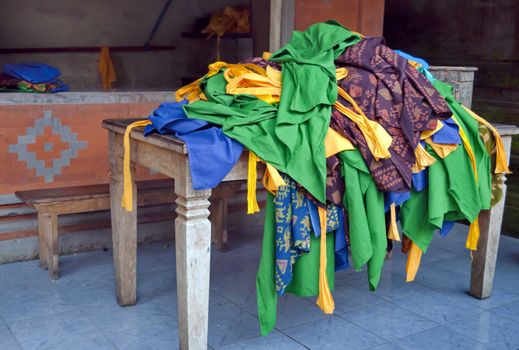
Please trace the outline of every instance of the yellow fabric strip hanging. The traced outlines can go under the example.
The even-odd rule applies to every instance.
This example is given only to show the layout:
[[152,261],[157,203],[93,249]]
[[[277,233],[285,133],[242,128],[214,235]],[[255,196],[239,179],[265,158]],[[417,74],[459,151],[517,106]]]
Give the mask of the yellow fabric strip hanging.
[[337,101],[334,105],[338,111],[350,119],[358,126],[366,140],[366,142],[374,158],[377,160],[390,157],[389,147],[391,146],[392,138],[382,126],[376,122],[368,119],[352,97],[347,94],[341,87],[338,87],[339,95],[348,101],[353,107],[355,111],[353,111]]
[[466,107],[462,105],[463,108],[475,119],[480,123],[487,127],[491,131],[494,136],[496,144],[496,162],[495,173],[498,174],[502,173],[507,174],[511,173],[509,169],[505,151],[503,143],[498,131],[487,121]]
[[257,201],[256,195],[257,179],[257,166],[258,158],[255,153],[249,150],[248,167],[247,190],[247,214],[253,214],[260,211]]
[[[459,128],[459,133],[463,144],[469,156],[474,173],[475,177],[476,183],[478,182],[478,177],[476,159],[467,136],[457,120],[455,116],[452,116],[453,120],[458,124]],[[477,244],[479,239],[480,233],[478,218],[476,218],[470,225],[466,243],[466,248],[472,250],[477,250]]]
[[124,152],[123,161],[123,186],[122,207],[129,211],[133,211],[133,192],[131,175],[130,166],[130,134],[133,128],[138,127],[145,126],[151,124],[151,120],[142,120],[129,124],[127,127],[123,139]]
[[388,230],[388,238],[392,240],[399,241],[401,241],[400,237],[396,220],[396,208],[395,203],[391,203],[390,206],[390,224]]
[[412,171],[413,173],[417,173],[421,171],[427,167],[435,163],[436,159],[429,154],[423,147],[419,142],[415,150],[415,163],[413,164]]
[[414,243],[412,243],[408,254],[406,266],[406,282],[412,282],[415,278],[420,265],[422,254],[421,249]]
[[477,250],[477,246],[480,234],[479,221],[477,216],[476,219],[471,223],[469,227],[469,231],[466,242],[466,248],[473,251]]
[[326,235],[326,209],[319,206],[318,211],[320,223],[321,232],[320,237],[320,256],[319,279],[319,294],[316,303],[325,314],[332,314],[335,307],[333,297],[329,288],[326,271],[327,260]]

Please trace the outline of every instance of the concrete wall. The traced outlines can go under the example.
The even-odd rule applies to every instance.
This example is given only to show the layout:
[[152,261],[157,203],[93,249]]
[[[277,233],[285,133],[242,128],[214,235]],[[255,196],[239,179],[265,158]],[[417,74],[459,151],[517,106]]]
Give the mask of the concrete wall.
[[[0,48],[28,48],[91,46],[127,46],[144,45],[166,0],[85,0],[33,0],[29,1],[9,0],[2,0],[0,6]],[[181,76],[197,76],[203,73],[207,64],[215,60],[215,40],[207,41],[203,39],[185,39],[180,37],[181,31],[190,31],[195,19],[219,10],[228,5],[248,4],[248,0],[174,0],[152,42],[151,45],[176,45],[175,51],[123,52],[113,53],[112,57],[119,80],[116,87],[120,89],[173,89],[179,86]],[[64,80],[74,90],[98,90],[101,86],[97,71],[97,53],[43,53],[38,54],[0,54],[0,63],[12,63],[32,61],[44,62],[57,66],[62,70]],[[251,39],[222,40],[222,58],[232,62],[251,54]]]

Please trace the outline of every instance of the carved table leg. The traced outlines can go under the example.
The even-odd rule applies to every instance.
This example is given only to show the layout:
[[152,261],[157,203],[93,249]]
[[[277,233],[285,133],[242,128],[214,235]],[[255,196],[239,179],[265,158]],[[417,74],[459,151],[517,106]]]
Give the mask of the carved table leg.
[[123,158],[117,154],[123,154],[116,151],[116,147],[122,147],[122,140],[116,141],[115,133],[109,132],[109,141],[111,172],[110,182],[111,211],[114,267],[115,271],[117,301],[121,306],[132,305],[136,303],[136,290],[137,250],[137,194],[135,180],[135,165],[131,163],[131,172],[133,195],[133,211],[129,212],[121,206],[124,185],[123,184]]
[[[480,236],[477,249],[473,254],[473,259],[471,269],[471,273],[470,294],[476,298],[483,299],[490,296],[492,288],[501,230],[506,194],[506,186],[504,183],[503,188],[503,198],[490,210],[482,211],[479,216]],[[511,136],[502,137],[507,155],[507,159],[509,158],[511,146]]]
[[211,234],[211,225],[208,219],[209,213],[209,197],[212,191],[194,191],[192,186],[186,160],[181,171],[182,176],[175,181],[175,191],[177,195],[176,204],[177,217],[175,223],[176,266],[177,270],[177,295],[180,347],[182,349],[207,349],[209,290],[210,262]]

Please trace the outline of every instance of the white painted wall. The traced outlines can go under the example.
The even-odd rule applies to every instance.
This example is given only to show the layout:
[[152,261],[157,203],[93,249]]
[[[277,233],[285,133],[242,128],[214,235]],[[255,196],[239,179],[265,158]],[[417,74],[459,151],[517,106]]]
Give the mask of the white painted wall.
[[[144,45],[166,0],[0,0],[0,48],[38,47],[106,46],[125,46]],[[152,45],[174,45],[178,47],[175,51],[129,52],[119,52],[111,54],[119,80],[117,88],[127,90],[174,89],[180,85],[180,76],[197,76],[204,71],[207,64],[215,60],[215,40],[207,41],[203,39],[185,39],[180,37],[181,31],[190,31],[195,19],[219,10],[228,5],[248,4],[248,0],[174,0],[171,5],[152,41]],[[97,72],[97,53],[42,53],[38,54],[0,54],[0,64],[34,61],[48,63],[59,67],[63,74],[63,79],[74,90],[100,90],[100,82]],[[251,55],[252,43],[250,39],[243,39],[238,43],[234,40],[222,40],[223,59],[234,61]]]

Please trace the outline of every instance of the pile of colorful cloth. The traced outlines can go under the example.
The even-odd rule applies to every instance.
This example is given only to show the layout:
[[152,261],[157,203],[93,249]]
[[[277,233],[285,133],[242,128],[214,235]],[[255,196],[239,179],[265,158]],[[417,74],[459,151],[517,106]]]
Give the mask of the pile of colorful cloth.
[[[259,211],[255,196],[258,161],[266,164],[263,184],[268,191],[261,259],[257,279],[257,297],[261,331],[266,335],[275,327],[277,298],[288,292],[304,297],[317,296],[317,304],[326,314],[334,311],[333,289],[335,272],[350,266],[359,271],[366,265],[370,290],[377,289],[389,241],[402,241],[402,249],[408,256],[406,267],[408,281],[412,281],[435,232],[447,236],[455,221],[466,220],[471,224],[465,248],[475,251],[479,236],[478,215],[501,198],[502,174],[509,172],[502,142],[497,132],[489,123],[454,99],[451,86],[434,78],[425,62],[387,47],[382,38],[364,37],[334,22],[314,24],[303,32],[294,32],[290,42],[278,51],[238,64],[212,63],[206,76],[176,91],[176,102],[162,104],[148,119],[129,126],[126,139],[132,127],[146,125],[146,132],[172,133],[187,143],[194,189],[206,189],[215,187],[232,168],[245,148],[249,151],[248,213]],[[125,199],[122,204],[128,209],[132,202]]]
[[58,79],[62,75],[59,69],[50,65],[39,63],[24,63],[22,64],[4,64],[2,68],[2,73],[0,73],[0,92],[23,92],[46,93],[64,92],[69,90],[68,86]]

